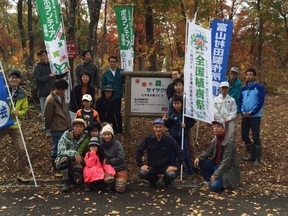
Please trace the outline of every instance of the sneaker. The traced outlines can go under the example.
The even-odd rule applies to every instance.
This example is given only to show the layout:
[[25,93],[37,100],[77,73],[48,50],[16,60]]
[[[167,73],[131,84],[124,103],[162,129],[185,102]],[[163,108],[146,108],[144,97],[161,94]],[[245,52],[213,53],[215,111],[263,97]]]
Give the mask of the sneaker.
[[208,187],[210,187],[212,183],[211,182],[211,181],[206,182],[206,181],[201,184]]
[[23,173],[18,173],[17,176],[17,180],[19,180],[19,181],[27,183],[29,181]]
[[104,181],[106,184],[110,184],[114,181],[114,177],[112,175],[106,174],[105,173],[105,177]]
[[70,188],[68,187],[70,187],[68,182],[66,181],[65,180],[62,188],[62,192],[67,193],[68,193]]

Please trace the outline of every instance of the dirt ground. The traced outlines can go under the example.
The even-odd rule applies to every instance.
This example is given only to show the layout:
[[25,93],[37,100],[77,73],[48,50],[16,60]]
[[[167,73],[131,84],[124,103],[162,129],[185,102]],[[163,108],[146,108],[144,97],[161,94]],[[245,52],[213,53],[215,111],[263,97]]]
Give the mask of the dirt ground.
[[[249,192],[260,192],[267,193],[274,191],[281,193],[281,185],[288,185],[288,153],[287,149],[288,139],[288,133],[286,127],[288,124],[288,119],[287,115],[288,111],[288,92],[285,90],[279,90],[278,94],[267,95],[265,103],[264,113],[261,125],[261,138],[263,147],[262,154],[262,165],[258,168],[253,168],[252,163],[249,163],[240,161],[241,175],[241,180],[244,186],[249,186]],[[42,130],[41,119],[38,105],[32,105],[27,116],[22,125],[23,132],[30,157],[36,179],[54,179],[49,159],[52,140],[49,134],[45,134]],[[131,136],[120,135],[115,135],[122,143],[126,152],[126,156],[130,180],[138,178],[138,169],[136,165],[135,154],[135,150],[145,135],[152,133],[152,118],[131,118]],[[0,182],[9,180],[16,179],[16,155],[10,138],[4,138],[0,143],[0,153],[2,166],[0,166]],[[198,140],[195,140],[196,134],[196,125],[192,131],[195,142],[194,147],[195,155],[197,155],[206,149],[210,144],[213,137],[211,125],[199,122]],[[238,132],[239,136],[237,140],[239,156],[240,160],[245,153],[245,147],[240,137],[241,131],[240,124],[241,118],[238,125]],[[201,181],[200,176],[196,176],[194,181]]]

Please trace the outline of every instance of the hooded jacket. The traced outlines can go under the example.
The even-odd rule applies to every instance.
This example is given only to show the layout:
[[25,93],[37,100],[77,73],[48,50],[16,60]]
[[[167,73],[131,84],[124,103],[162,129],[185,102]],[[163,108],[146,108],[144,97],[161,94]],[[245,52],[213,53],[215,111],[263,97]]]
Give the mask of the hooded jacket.
[[[20,119],[24,117],[26,115],[29,108],[28,102],[28,98],[26,93],[24,92],[22,88],[18,87],[18,88],[12,97],[12,98],[14,105],[15,108],[18,112],[18,116],[19,122],[20,124]],[[10,104],[10,110],[11,112],[12,118],[16,123],[16,118],[14,114],[12,113],[13,109],[11,103]],[[9,129],[18,129],[19,127],[19,125],[17,124],[16,124],[9,126],[8,130]],[[12,91],[10,87],[9,89],[12,95]]]

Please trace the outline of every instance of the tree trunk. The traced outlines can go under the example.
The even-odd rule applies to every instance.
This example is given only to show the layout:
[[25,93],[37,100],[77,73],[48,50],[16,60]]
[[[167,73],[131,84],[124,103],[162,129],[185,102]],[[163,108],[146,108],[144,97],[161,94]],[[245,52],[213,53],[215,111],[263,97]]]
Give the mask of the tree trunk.
[[144,4],[147,5],[145,17],[145,24],[146,40],[148,47],[147,54],[148,58],[148,71],[156,71],[156,63],[157,59],[156,57],[156,53],[154,49],[154,31],[153,18],[152,14],[153,10],[150,4],[150,0],[144,0]]
[[32,20],[33,22],[32,11],[33,7],[32,4],[32,0],[28,0],[27,2],[28,6],[28,29],[29,47],[29,57],[28,57],[26,66],[33,66],[35,62],[34,59],[34,46],[35,39],[33,31]]
[[256,64],[259,70],[262,66],[262,53],[263,45],[264,41],[263,36],[264,23],[262,15],[261,6],[261,0],[257,0],[257,11],[259,15],[259,29],[257,41],[259,41],[258,42],[257,59]]
[[90,19],[88,36],[87,37],[87,43],[86,48],[91,51],[94,61],[95,64],[98,65],[97,56],[97,30],[99,19],[101,6],[102,0],[87,0],[89,13]]
[[26,59],[28,58],[27,51],[27,47],[26,38],[25,29],[23,23],[23,11],[22,13],[23,7],[23,0],[18,0],[17,5],[17,18],[18,26],[20,34],[21,40],[21,45],[23,53],[24,59]]
[[[76,16],[77,0],[70,0],[69,10],[68,15],[68,20],[67,37],[67,41],[75,41],[75,30]],[[74,68],[74,59],[69,59],[70,70],[71,76],[72,86],[74,86],[74,74],[73,76]],[[66,6],[67,8],[67,5]]]

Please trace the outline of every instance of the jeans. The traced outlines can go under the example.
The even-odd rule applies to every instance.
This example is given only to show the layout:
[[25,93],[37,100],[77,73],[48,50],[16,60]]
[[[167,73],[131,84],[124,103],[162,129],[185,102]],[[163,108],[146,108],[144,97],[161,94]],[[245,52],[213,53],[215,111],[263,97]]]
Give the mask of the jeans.
[[50,131],[52,137],[53,143],[53,147],[51,151],[51,158],[55,158],[57,157],[58,147],[58,143],[60,139],[65,131],[65,130],[63,131]]
[[163,174],[164,176],[162,180],[166,183],[170,183],[176,179],[177,175],[178,174],[174,171],[172,171],[166,172],[166,171],[168,167],[162,168],[157,168],[149,166],[148,168],[148,172],[141,170],[140,169],[139,176],[139,177],[153,183],[157,182],[159,178],[158,175],[159,174]]
[[252,143],[251,138],[250,140],[249,135],[250,127],[252,131],[252,135],[255,147],[256,146],[261,146],[260,135],[260,129],[261,117],[243,117],[241,126],[242,128],[242,140],[246,143],[244,144],[248,144]]
[[[186,167],[188,173],[192,174],[193,172],[193,168],[191,162],[189,151],[188,149],[187,138],[184,138],[183,146],[184,156],[185,156],[184,160]],[[181,139],[182,141],[181,137],[174,137],[173,135],[173,139],[177,142],[180,147],[181,147]],[[177,154],[173,153],[172,158],[173,164],[177,163],[176,162],[176,155]]]
[[[209,182],[211,177],[215,171],[216,170],[218,169],[218,166],[211,161],[212,160],[206,159],[204,161],[200,161],[199,163],[199,167],[201,175],[202,175],[205,180],[205,181]],[[210,188],[215,192],[219,192],[223,191],[223,178],[221,177],[216,179],[215,180],[215,181],[211,183]]]

